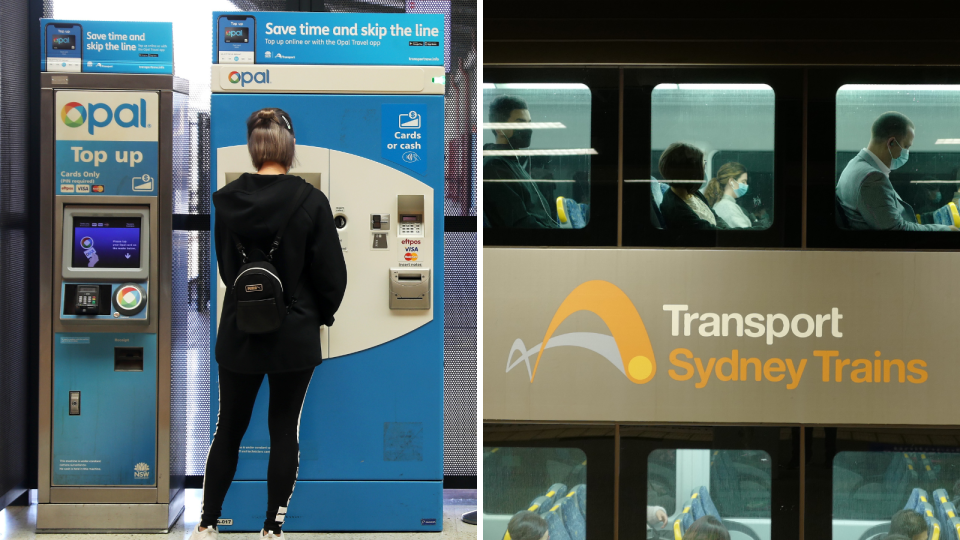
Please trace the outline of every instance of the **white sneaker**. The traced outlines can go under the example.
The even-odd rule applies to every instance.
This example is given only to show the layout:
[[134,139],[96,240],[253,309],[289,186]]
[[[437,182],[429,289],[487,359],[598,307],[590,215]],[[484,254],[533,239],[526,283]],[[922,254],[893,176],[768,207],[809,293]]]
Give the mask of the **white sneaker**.
[[209,527],[202,531],[199,530],[199,524],[197,524],[194,529],[192,534],[189,540],[217,540],[218,536],[218,530],[214,528]]
[[274,534],[273,531],[266,531],[263,529],[261,529],[260,534],[262,538],[266,539],[270,539],[285,540],[282,530],[281,530],[279,535]]

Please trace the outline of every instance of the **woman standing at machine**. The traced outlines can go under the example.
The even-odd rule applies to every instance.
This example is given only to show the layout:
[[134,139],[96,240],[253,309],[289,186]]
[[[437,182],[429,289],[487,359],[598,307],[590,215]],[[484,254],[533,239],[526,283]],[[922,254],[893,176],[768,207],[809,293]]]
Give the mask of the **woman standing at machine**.
[[302,407],[315,367],[321,363],[320,325],[332,325],[346,287],[346,268],[327,197],[297,176],[287,174],[295,159],[295,141],[292,118],[282,109],[267,108],[254,112],[247,120],[247,146],[257,174],[246,173],[212,195],[216,210],[215,243],[220,276],[227,287],[216,343],[220,399],[217,426],[208,454],[205,469],[201,520],[193,533],[196,540],[216,539],[216,523],[237,467],[241,441],[248,426],[264,375],[268,376],[270,400],[268,418],[271,446],[267,477],[267,512],[261,536],[283,538],[281,528],[293,493],[299,465],[299,429]]

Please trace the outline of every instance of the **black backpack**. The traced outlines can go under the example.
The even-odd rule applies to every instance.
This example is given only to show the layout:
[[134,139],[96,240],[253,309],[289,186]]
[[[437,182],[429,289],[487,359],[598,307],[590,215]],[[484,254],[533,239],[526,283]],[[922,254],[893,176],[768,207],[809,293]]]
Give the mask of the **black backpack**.
[[286,315],[297,301],[296,297],[300,289],[300,282],[291,298],[289,306],[285,302],[283,285],[273,264],[273,255],[279,246],[286,228],[292,216],[296,212],[313,189],[310,184],[305,183],[300,188],[266,256],[266,260],[250,261],[245,249],[235,234],[231,233],[236,246],[242,257],[243,264],[239,270],[233,286],[233,293],[237,300],[237,325],[241,331],[250,334],[264,334],[274,332],[279,329]]

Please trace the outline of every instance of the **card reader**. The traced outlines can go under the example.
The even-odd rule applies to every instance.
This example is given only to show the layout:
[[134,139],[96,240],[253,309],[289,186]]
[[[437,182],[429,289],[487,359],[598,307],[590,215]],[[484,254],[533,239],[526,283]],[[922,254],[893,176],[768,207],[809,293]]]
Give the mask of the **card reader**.
[[75,296],[75,315],[99,315],[100,291],[100,285],[77,285]]

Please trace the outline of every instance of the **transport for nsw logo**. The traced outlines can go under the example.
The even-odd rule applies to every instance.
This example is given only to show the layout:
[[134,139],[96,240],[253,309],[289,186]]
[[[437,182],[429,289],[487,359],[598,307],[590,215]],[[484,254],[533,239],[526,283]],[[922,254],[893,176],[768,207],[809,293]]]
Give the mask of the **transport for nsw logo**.
[[[580,347],[598,353],[609,361],[631,381],[637,384],[643,384],[651,381],[656,373],[656,363],[650,341],[642,320],[634,305],[623,291],[611,283],[599,280],[584,283],[575,288],[563,301],[550,322],[542,342],[528,350],[521,339],[516,339],[509,354],[506,371],[510,371],[521,363],[525,363],[532,384],[541,360],[546,349],[562,346]],[[580,311],[589,311],[600,317],[606,325],[611,335],[589,332],[576,332],[558,335],[553,335],[561,323],[571,315]],[[531,370],[530,357],[535,354],[537,358]],[[516,352],[520,353],[519,357],[513,358]]]

